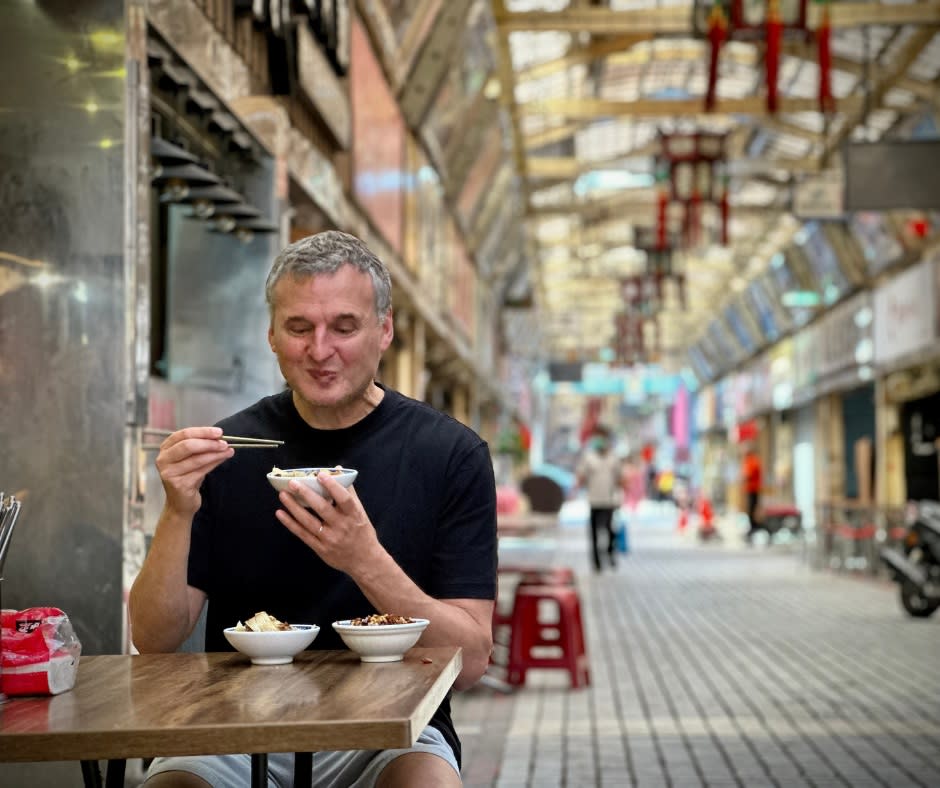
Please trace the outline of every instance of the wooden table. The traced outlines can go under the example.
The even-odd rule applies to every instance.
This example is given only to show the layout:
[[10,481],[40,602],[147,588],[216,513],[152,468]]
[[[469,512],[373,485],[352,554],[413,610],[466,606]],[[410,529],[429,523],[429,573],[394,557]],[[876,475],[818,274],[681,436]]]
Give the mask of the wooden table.
[[301,768],[294,771],[301,784],[310,784],[311,752],[325,750],[379,749],[411,747],[461,671],[460,648],[412,648],[401,663],[363,663],[350,651],[304,651],[289,665],[253,666],[241,653],[182,653],[127,656],[83,656],[74,689],[55,697],[13,698],[0,706],[0,762],[81,760],[86,785],[101,784],[96,761],[108,759],[107,785],[123,785],[124,759],[136,757],[252,753],[252,785],[266,785],[267,753],[296,751]]

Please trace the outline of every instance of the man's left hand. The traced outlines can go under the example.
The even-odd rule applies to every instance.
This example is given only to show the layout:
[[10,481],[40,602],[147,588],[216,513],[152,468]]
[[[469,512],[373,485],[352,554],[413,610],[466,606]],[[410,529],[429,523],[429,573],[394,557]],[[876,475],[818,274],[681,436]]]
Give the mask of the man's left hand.
[[380,546],[375,530],[353,487],[345,488],[326,473],[321,473],[316,479],[332,498],[331,502],[295,479],[290,482],[288,491],[280,492],[279,498],[284,508],[277,510],[276,515],[280,522],[312,549],[331,567],[349,574]]

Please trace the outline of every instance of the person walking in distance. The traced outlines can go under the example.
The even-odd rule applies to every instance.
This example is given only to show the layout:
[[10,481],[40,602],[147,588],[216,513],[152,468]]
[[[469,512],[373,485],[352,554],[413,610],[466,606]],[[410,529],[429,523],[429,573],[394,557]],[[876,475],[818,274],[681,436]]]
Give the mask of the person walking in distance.
[[605,531],[607,540],[607,556],[611,568],[616,567],[613,521],[614,513],[621,502],[621,462],[612,449],[610,432],[606,427],[600,426],[595,429],[581,458],[577,470],[577,481],[579,486],[586,489],[590,511],[590,527],[592,555],[595,571],[600,572],[602,567],[600,555],[599,534]]
[[746,501],[746,508],[749,524],[749,529],[746,537],[749,544],[752,540],[754,535],[763,527],[759,519],[760,496],[762,485],[762,468],[761,461],[753,444],[748,442],[745,448],[745,452],[742,462],[741,475]]

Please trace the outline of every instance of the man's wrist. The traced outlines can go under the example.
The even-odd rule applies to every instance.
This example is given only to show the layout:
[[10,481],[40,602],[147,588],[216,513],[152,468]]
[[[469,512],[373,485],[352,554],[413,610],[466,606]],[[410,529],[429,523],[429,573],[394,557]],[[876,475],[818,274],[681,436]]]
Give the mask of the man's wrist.
[[377,540],[374,546],[368,554],[361,556],[354,566],[353,570],[347,573],[360,588],[364,589],[376,583],[388,570],[388,562],[394,563],[394,559]]

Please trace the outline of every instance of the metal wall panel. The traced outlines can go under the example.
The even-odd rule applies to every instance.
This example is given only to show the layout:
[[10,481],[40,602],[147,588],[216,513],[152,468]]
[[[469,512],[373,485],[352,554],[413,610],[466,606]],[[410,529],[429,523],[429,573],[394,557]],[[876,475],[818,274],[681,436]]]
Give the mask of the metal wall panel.
[[87,654],[119,652],[122,645],[122,535],[125,493],[124,437],[128,323],[125,311],[124,200],[127,181],[124,162],[125,64],[124,3],[120,0],[68,4],[6,3],[0,19],[0,73],[18,75],[0,82],[0,87],[0,180],[0,486],[8,492],[22,492],[23,509],[5,569],[3,606],[58,605],[69,614]]

